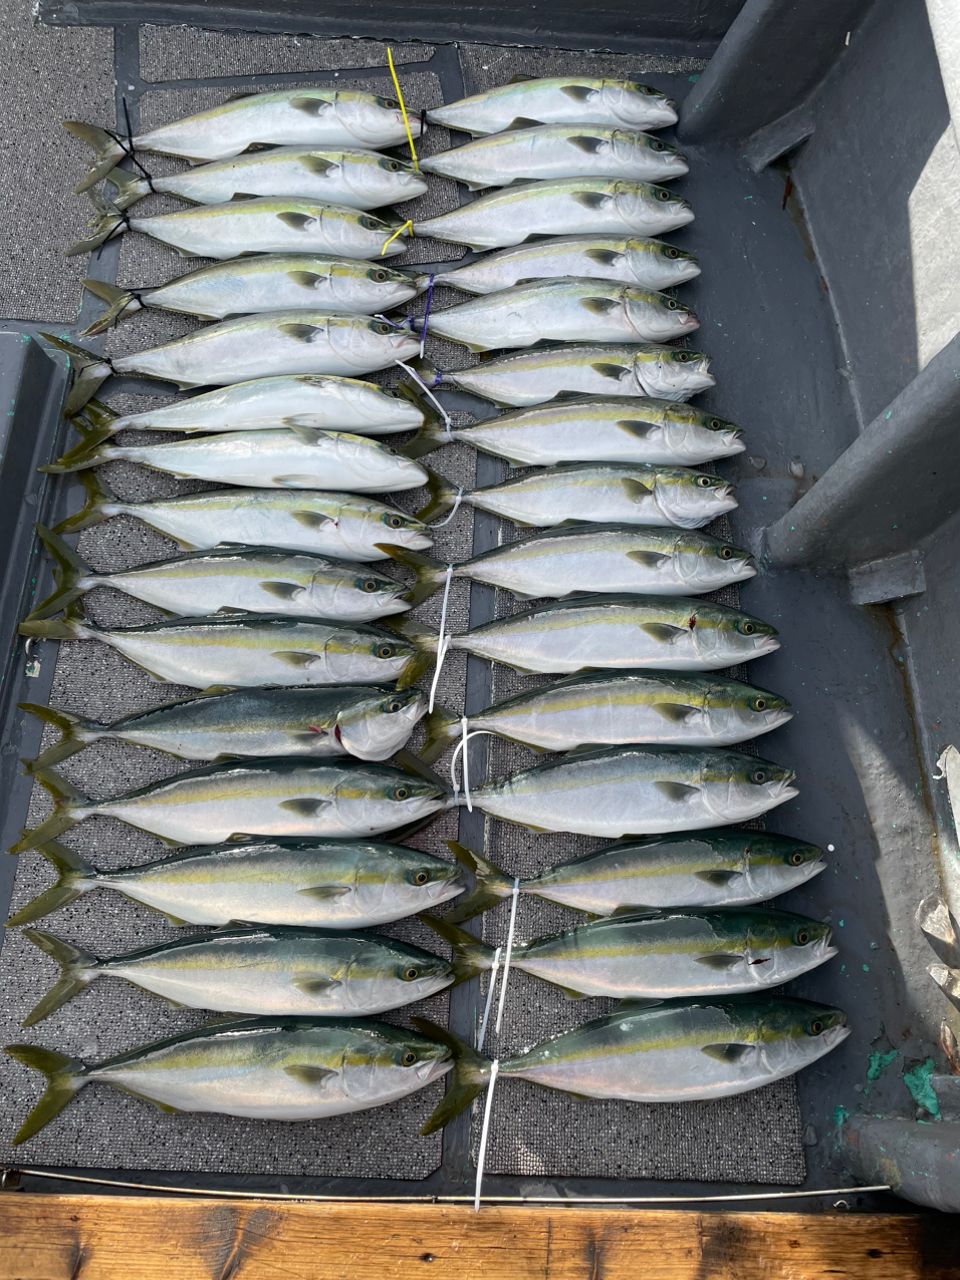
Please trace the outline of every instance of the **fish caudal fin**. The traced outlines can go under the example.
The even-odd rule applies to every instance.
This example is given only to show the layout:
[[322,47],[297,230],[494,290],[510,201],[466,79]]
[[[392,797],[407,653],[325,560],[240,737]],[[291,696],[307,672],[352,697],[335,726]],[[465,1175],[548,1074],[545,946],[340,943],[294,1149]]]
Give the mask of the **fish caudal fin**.
[[46,332],[41,332],[40,337],[50,344],[68,354],[73,374],[73,381],[64,406],[64,416],[70,417],[83,407],[99,387],[113,372],[112,362],[108,358],[97,354],[61,338]]
[[446,1045],[453,1053],[454,1063],[446,1094],[421,1130],[421,1134],[426,1135],[444,1127],[447,1123],[466,1108],[483,1090],[489,1082],[491,1062],[448,1030],[422,1018],[414,1017],[411,1022],[415,1029],[428,1038]]
[[491,863],[456,841],[446,841],[447,845],[458,862],[472,873],[475,881],[474,888],[455,904],[455,909],[443,918],[451,924],[461,923],[483,912],[512,894],[513,880]]
[[40,1072],[47,1078],[46,1090],[26,1118],[12,1141],[12,1145],[20,1145],[35,1135],[60,1113],[72,1098],[88,1081],[83,1061],[38,1046],[15,1044],[4,1047],[5,1054],[27,1067]]
[[151,191],[152,176],[143,171],[143,176],[128,170],[114,167],[105,175],[106,181],[114,185],[115,191],[112,203],[117,210],[125,210],[145,196]]
[[491,969],[495,949],[451,922],[447,918],[435,917],[428,913],[421,913],[419,918],[440,937],[449,944],[452,950],[452,966],[455,977],[455,986]]
[[110,433],[86,425],[78,418],[74,423],[81,436],[80,442],[53,463],[42,466],[39,470],[53,474],[64,474],[94,467],[106,460],[105,442]]
[[73,998],[98,976],[98,958],[91,953],[78,948],[50,933],[36,929],[27,929],[22,932],[24,937],[58,964],[61,972],[58,980],[23,1020],[21,1025],[25,1028],[35,1025]]
[[116,235],[122,235],[129,227],[129,217],[96,191],[90,191],[89,196],[94,206],[95,216],[88,225],[91,233],[89,236],[76,242],[65,251],[65,256],[69,257],[82,255],[96,250]]
[[428,469],[427,487],[429,499],[422,509],[416,513],[416,518],[424,523],[428,523],[451,511],[456,503],[458,492],[457,488],[443,477]]
[[461,734],[461,718],[439,707],[428,715],[425,721],[426,738],[419,754],[426,764],[432,764],[448,746],[457,741]]
[[59,837],[62,833],[82,820],[81,810],[90,803],[89,799],[52,770],[35,769],[33,775],[53,798],[54,812],[36,827],[31,830],[25,830],[19,841],[11,847],[11,852],[16,853],[35,848]]
[[136,292],[129,290],[124,290],[106,282],[96,280],[88,277],[83,282],[83,288],[109,304],[106,311],[80,334],[84,337],[90,337],[106,331],[127,314],[132,314],[144,308]]
[[91,469],[80,473],[78,478],[85,491],[85,500],[83,506],[75,513],[54,526],[53,532],[60,534],[74,533],[103,522],[108,518],[103,511],[103,504],[111,500],[111,496],[98,480],[95,470]]
[[64,540],[41,525],[36,528],[38,538],[54,562],[55,591],[35,607],[24,621],[29,623],[63,611],[85,592],[77,586],[78,580],[91,572],[90,566]]
[[414,572],[417,578],[407,597],[412,609],[431,596],[443,582],[447,571],[446,567],[438,561],[421,553],[389,544],[376,544],[376,549],[391,559]]
[[25,619],[18,627],[19,634],[43,639],[60,640],[83,638],[85,622],[71,607],[66,610],[62,618],[56,619]]
[[62,736],[58,742],[44,751],[33,761],[23,761],[26,771],[32,774],[38,769],[46,769],[73,755],[98,736],[100,726],[71,713],[32,703],[25,702],[19,704],[20,709],[59,729]]
[[94,152],[93,160],[80,183],[74,189],[76,194],[82,193],[107,176],[124,156],[128,154],[128,148],[119,142],[115,136],[104,129],[84,122],[69,120],[63,122],[66,130],[81,141],[92,147]]
[[58,873],[58,881],[42,892],[9,918],[7,924],[15,926],[32,923],[72,902],[93,887],[97,876],[95,869],[71,849],[54,840],[46,844],[37,846],[36,851],[50,863]]

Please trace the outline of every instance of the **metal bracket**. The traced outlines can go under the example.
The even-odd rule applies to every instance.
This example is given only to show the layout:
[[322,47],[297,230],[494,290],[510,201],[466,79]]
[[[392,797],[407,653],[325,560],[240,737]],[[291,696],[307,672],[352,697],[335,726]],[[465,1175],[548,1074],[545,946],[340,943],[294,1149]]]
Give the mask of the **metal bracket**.
[[853,566],[848,573],[852,603],[859,605],[884,603],[925,593],[926,585],[922,553],[915,549]]

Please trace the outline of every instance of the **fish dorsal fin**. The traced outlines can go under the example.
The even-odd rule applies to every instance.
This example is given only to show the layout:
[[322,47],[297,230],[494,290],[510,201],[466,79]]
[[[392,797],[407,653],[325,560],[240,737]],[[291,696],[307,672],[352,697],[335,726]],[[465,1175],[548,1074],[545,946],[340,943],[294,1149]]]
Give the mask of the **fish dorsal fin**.
[[338,979],[316,977],[293,978],[292,985],[305,995],[311,996],[327,994],[339,988],[343,985]]
[[666,623],[659,623],[651,622],[641,624],[641,629],[653,639],[659,642],[670,643],[675,643],[683,636],[688,634],[685,628]]
[[516,117],[504,128],[503,132],[526,129],[539,126],[543,122],[527,117]]
[[656,713],[669,722],[680,724],[685,722],[697,714],[698,708],[684,704],[672,703],[657,703],[654,708]]
[[322,1088],[329,1079],[337,1075],[335,1071],[312,1064],[291,1063],[283,1067],[284,1073],[300,1084],[311,1086],[318,1086]]
[[257,96],[259,91],[253,90],[239,90],[229,95],[224,101],[224,104],[228,103],[241,101],[245,99]]
[[724,1063],[737,1063],[756,1049],[753,1045],[739,1043],[719,1043],[702,1046],[701,1050],[704,1054]]
[[318,901],[333,900],[348,895],[351,891],[348,886],[340,885],[319,885],[302,888],[296,891],[305,896],[310,897]]
[[522,73],[518,72],[513,75],[506,83],[511,85],[516,84],[527,83],[538,78],[531,73]]
[[738,966],[743,960],[743,956],[731,953],[712,953],[695,957],[695,962],[706,967],[717,970],[725,970]]
[[699,792],[699,787],[668,780],[659,780],[654,784],[661,793],[671,800],[683,803],[691,801]]
[[240,202],[258,199],[261,197],[254,193],[237,191],[232,193],[230,202]]
[[313,817],[330,805],[330,801],[315,797],[298,797],[279,802],[279,807],[298,816]]
[[573,988],[556,984],[557,988],[567,999],[574,1000],[582,1000],[587,998],[585,994]]

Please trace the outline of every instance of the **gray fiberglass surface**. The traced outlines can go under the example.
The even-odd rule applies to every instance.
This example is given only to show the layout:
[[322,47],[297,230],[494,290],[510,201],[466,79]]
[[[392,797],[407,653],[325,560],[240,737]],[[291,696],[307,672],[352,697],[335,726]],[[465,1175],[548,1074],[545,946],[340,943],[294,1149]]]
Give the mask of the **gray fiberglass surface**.
[[[893,1073],[867,1081],[870,1055],[894,1045],[909,1053],[913,1031],[888,933],[883,896],[908,890],[878,865],[878,829],[895,788],[906,842],[922,842],[929,817],[911,781],[918,774],[911,724],[889,612],[853,607],[842,583],[795,573],[764,572],[742,589],[742,605],[781,629],[783,649],[753,665],[750,678],[791,698],[797,719],[763,741],[763,754],[797,769],[801,796],[770,817],[768,827],[829,847],[827,871],[782,904],[832,922],[842,952],[828,965],[794,984],[796,991],[846,1008],[854,1034],[837,1052],[796,1079],[723,1103],[649,1107],[588,1103],[504,1081],[494,1110],[487,1189],[508,1192],[553,1182],[610,1194],[678,1194],[749,1187],[838,1185],[844,1174],[835,1143],[838,1120],[871,1090],[878,1108],[903,1088]],[[691,344],[710,353],[718,386],[699,401],[744,427],[748,451],[719,469],[737,483],[741,506],[729,522],[733,540],[758,550],[761,533],[858,433],[829,300],[782,172],[752,173],[737,148],[691,147],[691,174],[682,182],[698,220],[671,238],[701,256],[704,275],[683,289],[702,321]],[[436,1086],[411,1100],[368,1115],[303,1127],[166,1116],[107,1090],[88,1090],[45,1133],[17,1153],[0,1147],[0,1163],[149,1171],[153,1177],[283,1187],[457,1190],[471,1182],[476,1133],[464,1116],[438,1137],[420,1139],[415,1129],[441,1092]],[[277,46],[289,38],[205,34],[194,42],[178,29],[125,30],[117,40],[118,80],[135,126],[177,116],[239,88],[335,79],[385,89],[381,45],[343,60],[336,41]],[[102,983],[26,1034],[16,1025],[51,979],[51,966],[11,931],[0,958],[1,1035],[86,1054],[107,1053],[202,1020],[120,984]],[[410,105],[455,98],[522,73],[586,70],[593,74],[636,74],[682,99],[703,65],[692,58],[439,45],[395,48]],[[40,645],[40,673],[9,692],[8,709],[24,695],[106,718],[158,701],[156,685],[98,645]],[[429,825],[414,840],[435,852],[454,834],[515,874],[527,873],[582,847],[574,838],[538,836],[461,811]],[[118,951],[168,934],[160,918],[103,893],[81,900],[46,923],[94,951]],[[551,988],[514,974],[502,1036],[488,1043],[493,1052],[517,1048],[602,1010],[600,1001],[568,1002]],[[172,770],[167,758],[103,744],[70,761],[62,771],[80,786],[105,795]],[[129,235],[93,259],[96,275],[136,286],[180,272],[182,260],[145,237]],[[517,687],[517,677],[454,653],[444,668],[439,701],[470,712]],[[135,522],[120,518],[84,534],[79,547],[100,569],[147,559],[171,547]],[[97,818],[67,838],[105,866],[150,855],[156,844],[128,828]],[[458,560],[504,537],[496,521],[463,508],[437,538],[438,557]],[[145,311],[107,336],[107,351],[130,352],[186,330],[193,322]],[[456,445],[427,459],[455,483],[491,483],[506,472],[498,462]],[[423,1009],[468,1038],[474,1036],[484,993],[474,982]],[[449,614],[453,631],[488,619],[504,607],[490,588],[454,583]],[[13,1120],[37,1095],[37,1078],[3,1059],[0,1068],[8,1120],[0,1139],[8,1142]],[[103,478],[126,497],[178,491],[187,486],[114,462]],[[21,778],[12,788],[4,828],[7,844],[47,803]],[[18,293],[12,314],[34,322],[52,316],[74,333],[100,309],[88,299],[77,324],[67,298],[31,310]],[[518,749],[478,741],[472,771],[507,772],[527,757]],[[517,917],[521,937],[548,931],[570,916],[526,898]],[[50,878],[39,857],[22,855],[12,895],[20,905]],[[141,608],[100,590],[88,605],[97,619],[118,622],[148,616]],[[5,750],[33,756],[41,735],[10,711]],[[47,518],[76,508],[80,489],[70,480],[49,488]],[[113,404],[148,404],[158,387],[129,380],[109,393]],[[434,181],[423,203],[432,213],[457,203],[454,185]],[[441,368],[468,362],[462,349],[430,340],[427,352]],[[435,262],[458,256],[450,246],[415,244],[406,261]],[[477,926],[488,940],[503,940],[507,909],[501,905]],[[451,392],[448,407],[473,417],[491,412],[481,401]],[[436,626],[440,600],[434,596],[416,615]],[[430,944],[421,925],[397,926],[397,934]],[[72,156],[58,179],[65,188],[78,164]],[[433,305],[447,306],[458,294],[437,290]]]

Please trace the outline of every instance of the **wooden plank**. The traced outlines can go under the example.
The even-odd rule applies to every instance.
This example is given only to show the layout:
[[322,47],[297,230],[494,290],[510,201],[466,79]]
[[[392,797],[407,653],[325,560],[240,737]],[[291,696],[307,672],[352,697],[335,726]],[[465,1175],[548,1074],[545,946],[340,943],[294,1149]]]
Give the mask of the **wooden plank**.
[[960,1275],[960,1226],[946,1216],[771,1213],[725,1213],[485,1206],[477,1216],[467,1207],[421,1204],[271,1202],[138,1196],[42,1195],[0,1192],[0,1280],[301,1280],[448,1280],[639,1280],[848,1280],[956,1280]]

